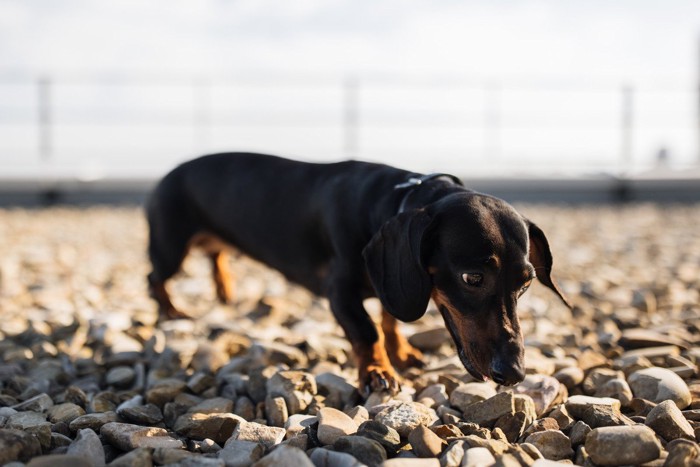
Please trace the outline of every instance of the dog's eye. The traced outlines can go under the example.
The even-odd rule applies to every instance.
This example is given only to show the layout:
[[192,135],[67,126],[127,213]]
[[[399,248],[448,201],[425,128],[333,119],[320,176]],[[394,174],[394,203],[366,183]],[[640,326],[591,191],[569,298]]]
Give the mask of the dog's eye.
[[529,288],[531,284],[531,281],[529,281],[522,287],[521,288],[518,293],[518,297],[522,296]]
[[477,273],[465,273],[461,275],[463,280],[468,286],[478,287],[482,284],[483,280],[483,274]]

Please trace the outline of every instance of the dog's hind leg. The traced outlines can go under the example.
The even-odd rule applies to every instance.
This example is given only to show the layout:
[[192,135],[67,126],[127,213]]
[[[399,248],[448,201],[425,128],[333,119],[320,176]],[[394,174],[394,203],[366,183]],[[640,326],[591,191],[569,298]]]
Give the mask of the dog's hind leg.
[[158,304],[159,321],[171,319],[190,318],[190,316],[180,311],[173,305],[166,287],[166,282],[179,270],[188,250],[189,244],[194,228],[185,227],[179,222],[168,222],[180,218],[177,213],[149,210],[148,214],[149,234],[148,254],[152,265],[152,271],[148,276],[149,292]]
[[412,346],[398,328],[398,323],[395,317],[382,308],[382,319],[381,326],[384,336],[384,344],[388,355],[394,367],[402,370],[412,367],[421,367],[424,365],[423,358],[421,351]]
[[233,302],[234,292],[234,285],[229,265],[229,255],[225,250],[220,250],[210,254],[213,270],[213,276],[216,288],[216,293],[219,301],[224,304]]

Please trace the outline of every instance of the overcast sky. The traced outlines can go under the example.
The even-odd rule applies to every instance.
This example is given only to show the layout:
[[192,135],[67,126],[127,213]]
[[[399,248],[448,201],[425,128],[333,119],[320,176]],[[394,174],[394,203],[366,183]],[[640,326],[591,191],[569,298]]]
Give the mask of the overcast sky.
[[[137,73],[167,75],[268,74],[334,76],[348,73],[410,75],[458,75],[518,82],[528,79],[583,84],[599,83],[616,88],[626,83],[688,90],[696,86],[700,57],[700,2],[696,0],[421,0],[169,0],[155,1],[133,0],[105,1],[89,0],[0,0],[0,75],[51,73],[55,76]],[[691,153],[688,134],[680,152]],[[693,103],[684,111],[691,126]]]
[[134,70],[213,71],[223,70],[364,71],[428,71],[491,74],[589,74],[633,79],[648,75],[689,77],[696,71],[700,34],[700,3],[696,0],[475,0],[471,1],[443,0],[420,1],[410,0],[171,0],[159,1],[125,0],[107,2],[91,0],[1,0],[0,5],[0,67],[23,70]]

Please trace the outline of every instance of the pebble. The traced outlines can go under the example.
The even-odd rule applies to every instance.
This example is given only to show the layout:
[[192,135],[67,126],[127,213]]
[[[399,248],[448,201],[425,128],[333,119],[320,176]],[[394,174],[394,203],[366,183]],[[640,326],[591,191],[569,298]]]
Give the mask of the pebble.
[[325,407],[320,410],[317,415],[319,424],[317,434],[319,441],[324,445],[332,445],[336,440],[342,436],[351,435],[357,432],[358,426],[348,415],[336,409],[329,407]]
[[669,399],[658,404],[656,407],[652,408],[646,417],[645,425],[651,428],[666,441],[671,441],[680,438],[684,438],[690,440],[695,440],[694,430],[675,403]]
[[434,421],[437,417],[432,410],[422,404],[405,402],[399,404],[388,406],[376,415],[375,420],[397,431],[403,437],[407,437],[411,431],[420,425],[428,425]]
[[257,442],[261,443],[268,449],[282,442],[286,434],[286,429],[279,427],[270,427],[266,425],[254,422],[248,422],[244,421],[238,423],[228,441],[235,440],[240,440]]
[[110,422],[103,425],[100,430],[100,433],[109,443],[123,451],[127,451],[141,447],[156,448],[183,448],[184,444],[181,440],[170,437],[165,429],[154,427],[144,427],[130,424],[115,422]]
[[461,385],[454,389],[450,395],[449,400],[451,406],[464,413],[471,404],[485,400],[495,396],[497,392],[491,384],[487,383],[467,383]]
[[569,459],[573,457],[574,453],[572,449],[570,439],[559,430],[546,430],[533,433],[526,438],[525,442],[534,445],[541,453],[547,459],[558,461],[565,459]]
[[468,422],[472,422],[482,426],[491,428],[498,419],[502,416],[515,413],[514,398],[512,392],[502,392],[488,399],[472,404],[468,408],[463,414],[463,419]]
[[[118,465],[156,465],[205,466],[270,464],[287,449],[303,463],[359,466],[358,451],[371,465],[462,465],[465,451],[490,453],[496,466],[553,465],[546,457],[594,465],[588,442],[607,429],[636,430],[651,427],[664,446],[648,465],[686,465],[697,459],[700,415],[679,408],[700,409],[700,385],[694,381],[700,352],[696,314],[700,243],[685,220],[698,214],[697,206],[629,206],[619,208],[525,207],[547,233],[557,260],[554,272],[575,308],[569,313],[545,288],[533,289],[519,303],[520,322],[527,339],[525,361],[528,378],[515,388],[500,388],[492,382],[474,382],[456,357],[442,317],[431,308],[421,321],[406,326],[406,337],[425,353],[427,368],[404,371],[401,394],[374,393],[365,401],[359,396],[351,349],[324,302],[242,257],[230,264],[238,278],[236,307],[215,305],[209,257],[190,255],[180,276],[169,284],[182,308],[199,318],[156,324],[155,304],[148,297],[144,278],[149,267],[142,253],[147,234],[141,211],[130,208],[37,209],[30,212],[0,209],[0,247],[9,252],[1,261],[4,324],[0,341],[0,456],[26,456],[21,461],[49,462],[55,467],[74,458],[65,453],[99,438],[104,443],[102,460]],[[332,409],[351,420],[356,431],[341,429],[335,441],[327,438]],[[110,437],[110,424],[122,424],[120,448]],[[228,438],[232,413],[241,417]],[[666,225],[663,238],[653,226]],[[333,450],[319,447],[329,440]],[[567,224],[547,219],[568,218]],[[630,444],[623,436],[617,447]],[[78,242],[88,235],[96,241]]]
[[594,429],[586,436],[585,449],[593,462],[598,465],[605,466],[610,465],[641,464],[658,459],[661,453],[661,446],[657,440],[653,430],[643,425],[629,426],[605,427]]
[[369,420],[362,423],[359,427],[357,433],[358,436],[362,436],[378,442],[384,447],[388,456],[392,456],[398,451],[401,446],[401,439],[399,434],[396,430],[377,421]]
[[635,397],[649,400],[653,402],[661,402],[665,400],[672,400],[682,410],[689,406],[692,400],[689,388],[683,379],[670,370],[657,367],[653,367],[636,371],[629,376],[628,382]]
[[460,465],[463,467],[485,467],[495,465],[496,460],[492,453],[486,447],[473,447],[464,451],[463,457]]
[[211,439],[220,444],[225,443],[232,435],[234,431],[242,424],[248,423],[240,417],[230,413],[188,413],[179,417],[176,421],[173,427],[174,431],[183,436],[199,440],[207,439]]
[[386,451],[380,443],[371,439],[361,436],[344,436],[337,439],[333,445],[335,451],[347,453],[352,455],[360,462],[369,466],[377,466],[387,459]]
[[282,445],[273,450],[273,451],[253,464],[253,467],[275,467],[283,465],[287,465],[297,467],[314,467],[314,465],[304,451],[298,448],[289,446]]
[[0,464],[5,464],[13,461],[28,462],[31,458],[41,454],[41,445],[36,437],[21,430],[0,428]]
[[408,441],[417,457],[430,458],[438,457],[447,443],[431,430],[425,426],[421,425],[412,430],[408,437]]
[[315,467],[362,467],[366,464],[360,462],[350,454],[346,453],[333,451],[328,449],[318,448],[311,453],[310,458]]
[[525,379],[513,388],[514,393],[527,395],[531,397],[535,404],[536,412],[538,416],[543,414],[550,408],[557,398],[559,394],[561,384],[555,377],[539,374],[541,375],[526,375]]
[[92,465],[97,467],[105,465],[105,453],[99,437],[93,430],[88,428],[78,431],[75,439],[68,447],[66,454],[80,457],[89,461]]
[[85,410],[76,404],[68,402],[61,404],[55,405],[49,408],[47,412],[48,420],[52,423],[60,423],[58,422],[68,423],[85,414]]
[[241,440],[232,440],[227,442],[223,449],[217,453],[217,457],[223,460],[227,467],[247,467],[262,458],[265,453],[265,445],[256,442]]

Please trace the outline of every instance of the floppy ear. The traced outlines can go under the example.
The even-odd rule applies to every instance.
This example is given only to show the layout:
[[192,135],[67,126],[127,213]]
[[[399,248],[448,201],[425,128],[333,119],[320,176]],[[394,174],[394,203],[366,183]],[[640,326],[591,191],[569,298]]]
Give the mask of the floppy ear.
[[363,251],[369,278],[385,309],[397,319],[408,322],[417,320],[425,313],[432,289],[431,280],[421,261],[421,246],[423,238],[432,220],[424,210],[412,210],[398,215],[387,221],[373,237]]
[[569,309],[571,306],[551,277],[551,273],[553,260],[547,239],[543,231],[536,225],[530,221],[526,220],[529,236],[529,260],[535,268],[537,279],[544,285],[554,291],[557,295]]

